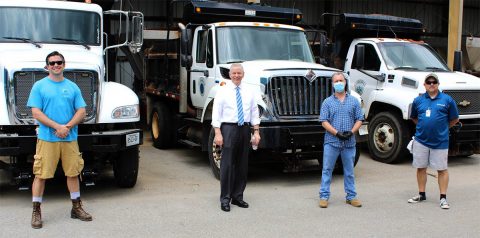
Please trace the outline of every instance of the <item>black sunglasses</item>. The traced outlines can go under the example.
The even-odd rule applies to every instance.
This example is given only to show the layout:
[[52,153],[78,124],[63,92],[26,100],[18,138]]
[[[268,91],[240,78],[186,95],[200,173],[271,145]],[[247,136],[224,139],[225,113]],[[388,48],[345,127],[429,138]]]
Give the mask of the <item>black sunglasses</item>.
[[426,81],[425,83],[428,85],[434,85],[439,83],[436,81]]
[[61,64],[62,66],[64,62],[62,61],[52,61],[48,62],[48,65],[53,66],[56,64],[60,66]]

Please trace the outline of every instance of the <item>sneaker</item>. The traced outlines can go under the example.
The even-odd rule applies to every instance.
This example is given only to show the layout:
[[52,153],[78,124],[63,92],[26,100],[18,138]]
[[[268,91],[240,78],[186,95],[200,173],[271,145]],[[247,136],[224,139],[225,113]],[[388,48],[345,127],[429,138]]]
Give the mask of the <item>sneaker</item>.
[[354,207],[361,207],[362,205],[360,201],[361,200],[354,198],[356,199],[346,200],[346,203],[352,205]]
[[420,195],[417,195],[413,197],[409,199],[408,198],[408,203],[416,203],[421,202],[426,200],[426,199],[421,197]]
[[450,207],[450,206],[446,199],[444,198],[443,197],[440,201],[440,207],[443,209],[449,209]]
[[319,207],[322,208],[327,208],[328,206],[328,201],[326,200],[320,199],[319,203]]

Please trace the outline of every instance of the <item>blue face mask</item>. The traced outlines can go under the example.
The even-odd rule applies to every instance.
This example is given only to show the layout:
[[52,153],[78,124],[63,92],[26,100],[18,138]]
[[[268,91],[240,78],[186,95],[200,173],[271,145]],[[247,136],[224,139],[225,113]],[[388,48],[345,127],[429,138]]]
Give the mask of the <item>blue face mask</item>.
[[341,93],[345,91],[345,86],[343,82],[337,82],[333,84],[334,88],[334,91],[337,93]]

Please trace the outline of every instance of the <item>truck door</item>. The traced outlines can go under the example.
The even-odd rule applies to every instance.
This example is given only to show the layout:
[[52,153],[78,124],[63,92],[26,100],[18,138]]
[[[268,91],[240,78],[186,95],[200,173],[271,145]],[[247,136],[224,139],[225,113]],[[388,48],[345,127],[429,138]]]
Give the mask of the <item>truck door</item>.
[[[375,49],[374,45],[367,43],[359,43],[359,45],[364,45],[365,49],[364,68],[362,73],[357,67],[355,59],[357,52],[355,52],[352,58],[351,68],[349,72],[347,72],[350,76],[351,85],[349,87],[356,92],[361,95],[363,99],[367,101],[371,98],[371,94],[373,90],[377,90],[382,88],[384,83],[379,79],[382,77],[380,57]],[[355,49],[355,47],[352,48]]]
[[213,69],[214,61],[213,33],[212,29],[205,29],[200,27],[196,29],[195,37],[196,36],[192,49],[193,61],[191,69],[191,76],[190,93],[193,105],[198,108],[202,108],[210,90],[215,83],[215,73]]

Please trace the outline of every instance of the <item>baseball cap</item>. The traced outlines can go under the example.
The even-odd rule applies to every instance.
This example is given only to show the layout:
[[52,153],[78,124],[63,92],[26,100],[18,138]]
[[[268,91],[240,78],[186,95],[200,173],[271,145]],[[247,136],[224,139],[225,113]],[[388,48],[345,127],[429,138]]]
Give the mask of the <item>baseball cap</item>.
[[438,77],[435,73],[431,73],[429,74],[425,77],[424,83],[425,81],[426,83],[429,78],[434,78],[434,79],[438,84],[439,80]]

